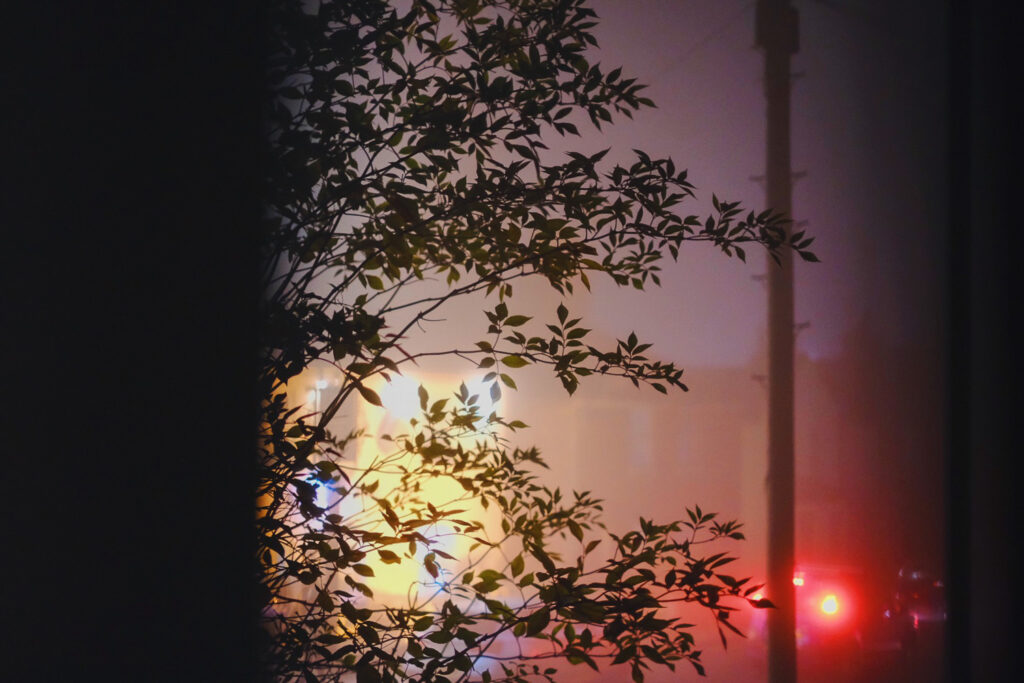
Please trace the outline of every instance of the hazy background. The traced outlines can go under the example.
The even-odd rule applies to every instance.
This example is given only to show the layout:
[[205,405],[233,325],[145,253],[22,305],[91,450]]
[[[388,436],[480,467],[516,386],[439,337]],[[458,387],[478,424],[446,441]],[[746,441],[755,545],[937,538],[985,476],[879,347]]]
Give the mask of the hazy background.
[[[903,563],[915,564],[942,573],[945,532],[943,499],[946,342],[946,180],[948,176],[945,18],[941,4],[928,12],[909,2],[803,2],[795,2],[800,15],[800,49],[793,59],[792,129],[795,221],[805,221],[821,264],[796,264],[796,392],[797,562],[856,566],[870,581],[885,583]],[[690,393],[666,397],[617,382],[589,381],[571,400],[539,372],[512,397],[509,410],[535,427],[522,437],[539,445],[565,487],[592,490],[605,499],[610,525],[622,530],[638,516],[673,519],[694,503],[746,522],[749,540],[734,549],[743,557],[735,574],[764,576],[766,440],[766,289],[758,278],[768,268],[763,257],[752,250],[746,265],[697,245],[664,271],[662,287],[642,294],[599,282],[591,296],[576,296],[572,304],[598,336],[624,338],[630,331],[655,344],[651,355],[683,365]],[[754,3],[730,0],[593,2],[601,18],[595,59],[646,82],[658,108],[619,122],[601,135],[586,133],[578,146],[590,150],[613,147],[612,158],[627,159],[632,147],[671,157],[688,170],[701,202],[688,210],[709,210],[711,193],[764,209],[763,187],[750,177],[764,174],[763,55],[754,45]],[[726,657],[710,629],[703,632],[710,680],[757,678],[763,661],[762,641],[739,642]],[[555,305],[531,290],[539,310],[550,313]]]
[[[793,59],[792,142],[794,220],[814,238],[819,264],[795,264],[797,564],[839,565],[863,573],[865,584],[880,590],[890,586],[900,565],[913,565],[942,575],[945,537],[944,500],[947,339],[946,280],[947,260],[947,38],[943,5],[925,12],[908,2],[798,2],[801,47]],[[571,399],[544,369],[527,368],[516,375],[520,390],[506,393],[500,410],[532,426],[518,435],[519,444],[538,446],[552,468],[551,481],[565,489],[590,490],[604,500],[610,529],[624,532],[641,516],[661,521],[681,518],[692,504],[744,522],[747,541],[725,548],[740,555],[733,575],[765,577],[767,437],[765,256],[750,248],[746,265],[704,245],[693,245],[664,267],[662,286],[642,293],[596,279],[592,294],[578,292],[568,303],[599,347],[633,332],[654,346],[648,355],[684,366],[689,393],[660,394],[622,382],[589,377]],[[762,81],[763,53],[754,47],[754,3],[737,0],[596,0],[598,49],[589,57],[649,85],[646,94],[659,105],[597,132],[588,121],[577,121],[583,137],[547,140],[552,149],[612,150],[605,161],[629,161],[632,147],[674,159],[697,187],[697,200],[682,209],[693,214],[711,211],[711,193],[759,211],[764,205],[765,106]],[[736,640],[725,654],[708,618],[694,608],[686,619],[697,622],[711,681],[763,680],[764,639]],[[486,330],[480,300],[442,311],[421,341],[428,348],[466,347],[469,330]],[[540,283],[518,283],[510,310],[551,319],[559,299]],[[439,362],[420,366],[421,375],[471,379],[475,371],[457,363]],[[604,680],[621,680],[629,673],[616,667]],[[750,628],[749,615],[739,615],[737,625]]]

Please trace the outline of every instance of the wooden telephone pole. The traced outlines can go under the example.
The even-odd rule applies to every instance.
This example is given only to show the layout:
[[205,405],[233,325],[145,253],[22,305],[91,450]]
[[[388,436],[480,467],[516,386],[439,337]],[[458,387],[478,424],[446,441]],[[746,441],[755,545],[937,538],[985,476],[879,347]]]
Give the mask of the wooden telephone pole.
[[[779,609],[769,610],[769,683],[796,683],[796,671],[794,560],[795,536],[794,511],[794,319],[793,262],[791,252],[780,253],[781,267],[769,261],[768,274],[769,429],[768,500],[768,588],[770,597]],[[792,174],[790,148],[790,59],[798,50],[798,14],[787,0],[758,0],[756,8],[756,42],[765,54],[764,83],[767,115],[765,184],[767,206],[788,216],[792,215]]]

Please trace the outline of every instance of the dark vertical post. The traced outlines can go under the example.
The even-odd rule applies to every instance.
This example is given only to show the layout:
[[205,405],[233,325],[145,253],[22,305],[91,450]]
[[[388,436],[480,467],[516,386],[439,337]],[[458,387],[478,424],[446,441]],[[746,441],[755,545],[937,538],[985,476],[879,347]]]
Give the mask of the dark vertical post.
[[[795,599],[793,580],[795,537],[794,510],[794,322],[793,265],[791,253],[781,253],[781,265],[769,262],[768,275],[769,376],[768,553],[768,593],[778,609],[769,611],[769,680],[773,683],[792,683],[796,682]],[[756,39],[765,56],[764,84],[767,116],[766,141],[766,200],[768,207],[789,217],[791,213],[792,181],[790,151],[790,57],[798,51],[798,16],[788,0],[757,0]]]

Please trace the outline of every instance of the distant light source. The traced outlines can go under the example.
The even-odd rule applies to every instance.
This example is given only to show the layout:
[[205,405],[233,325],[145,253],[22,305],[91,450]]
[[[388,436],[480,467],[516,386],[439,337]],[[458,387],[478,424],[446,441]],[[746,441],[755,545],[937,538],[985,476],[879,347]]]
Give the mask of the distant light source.
[[324,482],[316,481],[315,480],[314,485],[316,493],[316,502],[317,506],[326,509],[330,506],[329,498],[330,490]]
[[469,394],[477,396],[476,404],[478,414],[483,417],[487,417],[490,413],[494,411],[496,402],[492,399],[490,391],[491,383],[486,383],[480,378],[476,378],[466,382],[466,386]]
[[381,402],[390,415],[399,419],[408,420],[419,414],[420,408],[418,393],[419,384],[416,380],[402,375],[395,375],[380,391]]
[[803,586],[804,584],[804,577],[801,575],[796,575],[793,579],[793,585],[796,586]]
[[839,609],[839,605],[837,597],[835,594],[830,594],[825,596],[821,603],[820,608],[823,613],[830,615],[834,615],[838,613]]

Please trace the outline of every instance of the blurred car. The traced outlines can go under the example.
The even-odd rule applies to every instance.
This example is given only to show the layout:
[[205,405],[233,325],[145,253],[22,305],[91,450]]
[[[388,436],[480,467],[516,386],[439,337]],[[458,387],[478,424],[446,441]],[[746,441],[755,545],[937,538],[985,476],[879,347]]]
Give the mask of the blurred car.
[[[863,573],[858,567],[803,564],[796,567],[793,578],[796,602],[796,630],[795,637],[800,668],[807,671],[830,671],[838,674],[848,672],[856,667],[861,649],[861,627],[863,619]],[[767,639],[767,610],[760,610],[752,616],[751,637]]]
[[[796,642],[801,679],[835,681],[939,680],[929,666],[941,668],[945,622],[947,618],[944,582],[921,569],[903,568],[892,581],[870,580],[859,568],[846,566],[798,565],[793,578],[796,597]],[[752,616],[751,637],[767,639],[767,610],[758,610]]]
[[793,573],[796,598],[796,643],[798,650],[798,662],[804,671],[830,671],[836,674],[848,674],[855,668],[859,660],[865,596],[863,572],[857,567],[829,565],[802,565]]

